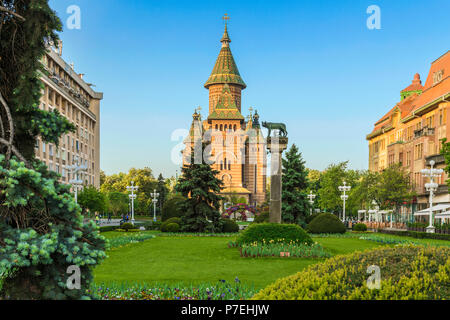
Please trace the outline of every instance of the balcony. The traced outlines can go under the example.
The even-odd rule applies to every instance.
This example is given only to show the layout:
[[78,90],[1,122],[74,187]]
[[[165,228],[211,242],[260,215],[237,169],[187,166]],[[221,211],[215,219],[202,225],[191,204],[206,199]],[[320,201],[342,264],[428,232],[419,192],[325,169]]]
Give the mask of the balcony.
[[414,131],[414,138],[418,138],[424,136],[431,136],[435,134],[435,128],[431,128],[427,126],[421,129],[417,130]]
[[445,164],[445,159],[443,155],[439,154],[434,154],[436,155],[432,155],[425,158],[427,167],[428,166],[430,166],[430,162],[432,159],[435,163],[435,167],[436,166],[440,164]]
[[48,68],[45,68],[49,71],[50,75],[50,79],[56,84],[62,88],[63,88],[77,101],[82,105],[89,109],[90,105],[89,100],[85,97],[78,91],[71,87],[69,83],[63,79],[53,70],[48,70]]

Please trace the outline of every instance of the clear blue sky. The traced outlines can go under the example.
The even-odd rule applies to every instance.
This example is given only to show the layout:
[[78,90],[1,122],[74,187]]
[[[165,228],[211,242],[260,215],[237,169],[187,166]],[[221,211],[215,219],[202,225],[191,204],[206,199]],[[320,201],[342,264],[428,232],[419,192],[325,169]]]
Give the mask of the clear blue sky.
[[[419,72],[424,83],[431,62],[448,50],[450,41],[449,0],[331,1],[234,1],[62,0],[50,0],[51,4],[66,26],[68,5],[78,5],[81,10],[81,30],[70,30],[65,27],[61,37],[64,42],[63,57],[69,62],[73,61],[77,72],[86,74],[86,81],[96,84],[95,90],[105,92],[101,107],[101,168],[108,174],[127,170],[131,167],[151,167],[156,174],[174,175],[178,167],[170,161],[171,151],[178,142],[171,141],[171,133],[178,128],[189,128],[194,108],[200,105],[204,117],[208,106],[208,91],[202,87],[211,72],[220,49],[220,41],[223,31],[222,15],[227,12],[231,18],[229,25],[232,51],[242,76],[248,87],[243,92],[243,114],[250,106],[257,109],[263,121],[286,122],[291,142],[299,146],[308,167],[321,170],[333,162],[349,160],[351,169],[367,169],[368,147],[364,136],[371,131],[374,123],[398,101],[400,91],[411,83],[414,73]],[[366,27],[367,7],[374,4],[381,8],[381,30],[370,30]]]

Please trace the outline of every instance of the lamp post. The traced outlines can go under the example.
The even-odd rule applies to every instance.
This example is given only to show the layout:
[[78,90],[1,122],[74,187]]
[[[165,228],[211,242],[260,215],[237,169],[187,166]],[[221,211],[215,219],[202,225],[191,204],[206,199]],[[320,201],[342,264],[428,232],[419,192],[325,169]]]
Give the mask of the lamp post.
[[83,182],[84,181],[79,178],[79,174],[87,171],[87,167],[84,165],[80,165],[79,162],[79,157],[74,155],[73,160],[73,165],[67,167],[67,169],[70,173],[74,175],[72,180],[68,182],[73,185],[74,191],[74,198],[76,203],[77,203],[77,199],[78,187],[82,186]]
[[307,197],[309,198],[309,202],[311,205],[310,211],[310,215],[312,215],[312,205],[314,204],[314,200],[316,196],[316,195],[313,194],[311,190],[310,193]]
[[430,178],[430,182],[425,184],[425,186],[426,190],[430,192],[429,202],[430,206],[429,211],[429,225],[426,229],[426,232],[431,233],[435,233],[435,228],[433,225],[433,214],[432,210],[433,202],[434,192],[436,192],[438,188],[438,184],[434,182],[434,178],[442,175],[443,171],[442,169],[433,169],[435,162],[436,161],[432,160],[430,162],[431,169],[422,169],[421,172],[423,177],[427,177]]
[[347,198],[348,200],[348,195],[345,193],[351,189],[351,186],[347,186],[345,181],[344,181],[342,186],[340,186],[338,187],[339,191],[343,192],[343,195],[341,195],[341,199],[343,200],[343,221],[345,221],[345,205]]
[[156,205],[158,201],[158,198],[160,194],[156,192],[156,190],[154,190],[154,192],[149,195],[153,198],[152,201],[154,209],[154,216],[153,221],[156,222]]
[[131,186],[128,186],[126,187],[129,192],[130,190],[131,194],[129,196],[131,200],[131,205],[132,221],[133,226],[134,224],[134,199],[136,199],[136,195],[134,192],[138,190],[139,187],[138,186],[134,186],[134,181],[131,181]]

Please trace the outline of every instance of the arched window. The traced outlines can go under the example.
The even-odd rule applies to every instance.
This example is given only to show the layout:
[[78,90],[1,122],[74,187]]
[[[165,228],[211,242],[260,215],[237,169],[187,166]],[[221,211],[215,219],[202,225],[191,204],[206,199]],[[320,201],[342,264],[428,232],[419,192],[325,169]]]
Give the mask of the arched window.
[[237,127],[238,126],[234,125],[234,131],[236,131]]
[[221,161],[220,164],[220,170],[223,170],[223,161]]
[[223,126],[224,125],[220,124],[220,131],[223,131]]
[[218,124],[215,125],[215,130],[218,130]]
[[224,127],[225,131],[227,130],[227,125],[226,123]]

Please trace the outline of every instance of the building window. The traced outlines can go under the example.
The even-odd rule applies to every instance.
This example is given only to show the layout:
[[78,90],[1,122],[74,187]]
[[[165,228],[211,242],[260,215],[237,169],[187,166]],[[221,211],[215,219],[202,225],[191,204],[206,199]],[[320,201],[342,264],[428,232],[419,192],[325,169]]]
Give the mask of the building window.
[[414,146],[415,160],[420,159],[423,157],[423,143],[419,143],[421,144],[418,144]]

